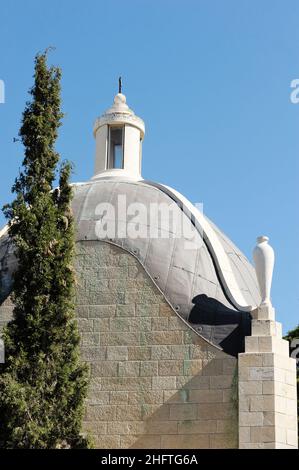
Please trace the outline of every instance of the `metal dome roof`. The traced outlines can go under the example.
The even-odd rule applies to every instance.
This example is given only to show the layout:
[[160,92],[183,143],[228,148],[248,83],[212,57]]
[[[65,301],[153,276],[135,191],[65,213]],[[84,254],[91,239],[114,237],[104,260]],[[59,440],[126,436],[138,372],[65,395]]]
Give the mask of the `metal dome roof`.
[[[196,227],[192,246],[185,249],[188,241],[184,235],[175,236],[161,218],[157,223],[160,236],[156,237],[149,236],[137,238],[112,236],[103,240],[121,247],[137,258],[176,313],[182,318],[201,336],[211,343],[231,354],[236,354],[243,350],[244,336],[250,334],[250,311],[260,304],[260,296],[254,268],[237,247],[211,222],[203,214],[199,214],[191,203],[173,189],[159,184],[144,180],[137,181],[125,180],[116,177],[103,179],[76,185],[73,205],[77,228],[77,240],[97,240],[96,224],[104,224],[96,210],[98,203],[108,202],[116,208],[118,195],[125,195],[127,207],[132,203],[141,203],[150,210],[150,205],[154,202],[174,208],[183,218],[185,223]],[[123,213],[117,213],[116,218],[117,228],[126,229],[131,222]],[[145,225],[153,222],[146,220]]]
[[[150,205],[155,202],[172,208],[184,220],[184,224],[195,227],[192,245],[186,249],[186,243],[191,242],[184,235],[176,236],[161,217],[157,223],[158,237],[149,236],[133,238],[128,236],[120,237],[117,229],[115,235],[101,240],[114,244],[129,252],[137,258],[175,312],[193,329],[206,340],[230,354],[234,355],[243,350],[244,336],[250,334],[250,311],[260,303],[260,296],[254,269],[247,259],[217,227],[204,216],[195,210],[194,206],[181,195],[169,187],[143,180],[125,180],[115,177],[74,184],[73,210],[77,228],[76,236],[77,241],[88,240],[99,240],[98,229],[105,223],[97,208],[99,204],[109,203],[116,208],[119,195],[125,196],[127,205],[141,203],[150,211]],[[6,235],[0,235],[0,303],[8,295],[11,288],[11,275],[15,265],[13,254]],[[118,212],[116,216],[116,226],[123,232],[132,223],[124,213]],[[150,222],[146,220],[144,224],[148,230]]]

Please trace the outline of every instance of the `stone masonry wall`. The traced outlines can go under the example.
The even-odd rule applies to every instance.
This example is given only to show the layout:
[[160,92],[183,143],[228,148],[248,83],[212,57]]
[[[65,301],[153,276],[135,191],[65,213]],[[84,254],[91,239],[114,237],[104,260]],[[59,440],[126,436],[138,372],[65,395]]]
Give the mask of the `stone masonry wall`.
[[82,343],[82,359],[89,362],[91,367],[91,380],[83,428],[93,436],[97,447],[105,448],[238,448],[237,410],[232,406],[232,383],[237,360],[211,346],[192,331],[172,310],[137,260],[123,250],[107,243],[86,241],[77,244],[76,270],[77,274],[77,311]]
[[[192,331],[172,310],[137,260],[122,249],[106,243],[86,241],[77,243],[76,267],[77,275],[77,311],[81,340],[82,359],[90,364],[91,377],[84,421],[84,431],[93,436],[97,448],[238,448],[238,431],[237,410],[232,402],[232,384],[237,365],[236,359],[214,348]],[[10,320],[13,307],[9,298],[0,306],[0,327]]]

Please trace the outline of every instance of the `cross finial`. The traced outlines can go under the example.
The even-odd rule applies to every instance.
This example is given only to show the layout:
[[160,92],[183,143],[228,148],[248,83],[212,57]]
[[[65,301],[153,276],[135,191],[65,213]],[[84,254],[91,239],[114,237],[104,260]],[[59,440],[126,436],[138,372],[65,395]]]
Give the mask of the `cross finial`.
[[118,82],[119,82],[119,93],[122,93],[122,79],[120,75]]

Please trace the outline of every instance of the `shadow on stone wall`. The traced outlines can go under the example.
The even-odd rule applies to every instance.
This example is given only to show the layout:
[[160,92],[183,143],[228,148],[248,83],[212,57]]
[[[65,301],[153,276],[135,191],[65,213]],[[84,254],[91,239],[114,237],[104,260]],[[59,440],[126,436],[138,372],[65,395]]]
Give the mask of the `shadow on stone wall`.
[[251,327],[251,317],[249,313],[237,311],[233,308],[229,308],[214,298],[209,297],[204,294],[196,295],[192,300],[194,306],[191,311],[188,320],[194,329],[202,336],[213,344],[215,344],[222,348],[228,354],[235,356],[244,351],[244,337],[250,335]]
[[[126,443],[128,447],[133,449],[142,448],[192,448],[196,449],[209,448],[238,448],[238,412],[232,398],[232,384],[236,363],[233,359],[228,362],[222,359],[214,359],[203,368],[202,373],[188,379],[181,389],[174,392],[165,390],[170,395],[167,401],[156,411],[147,417],[149,410],[147,404],[143,404],[143,436],[129,436]],[[224,375],[223,367],[228,375]]]

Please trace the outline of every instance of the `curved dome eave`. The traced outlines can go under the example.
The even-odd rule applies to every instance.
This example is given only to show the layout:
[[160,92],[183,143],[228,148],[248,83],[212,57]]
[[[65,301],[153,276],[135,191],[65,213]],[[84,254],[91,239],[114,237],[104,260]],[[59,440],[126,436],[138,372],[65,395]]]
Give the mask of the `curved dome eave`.
[[[242,342],[250,327],[250,313],[240,311],[227,294],[218,271],[219,267],[213,258],[213,254],[199,231],[196,235],[196,242],[192,249],[185,250],[185,237],[173,238],[169,232],[166,238],[135,238],[115,236],[105,240],[122,248],[137,258],[174,311],[202,337],[214,345],[231,354],[236,354],[242,350]],[[96,209],[99,203],[109,202],[116,207],[118,194],[126,197],[126,204],[141,202],[147,207],[154,202],[170,206],[173,202],[170,192],[177,198],[174,209],[181,213],[182,209],[178,193],[169,188],[146,181],[121,180],[117,178],[102,179],[74,185],[74,196],[72,204],[77,230],[76,235],[77,241],[85,240],[99,240],[96,231],[96,224],[100,222]],[[260,300],[254,270],[248,261],[220,230],[205,218],[213,229],[227,257],[237,287],[248,306],[256,306]],[[3,301],[11,286],[11,278],[15,263],[14,257],[6,235],[2,235],[0,243],[1,278],[1,297]],[[117,222],[127,229],[127,221],[123,214],[117,214]],[[190,214],[184,213],[187,225],[192,223]],[[159,230],[166,230],[160,224]]]
[[[230,353],[234,354],[242,349],[242,339],[245,334],[249,334],[250,310],[259,303],[259,295],[254,271],[247,259],[243,256],[238,265],[232,263],[227,253],[235,253],[235,246],[229,243],[228,239],[223,240],[218,236],[222,249],[229,264],[230,274],[234,277],[235,287],[238,291],[239,297],[244,299],[245,306],[242,312],[229,298],[219,275],[218,268],[206,243],[198,232],[196,247],[186,251],[185,246],[186,238],[173,238],[170,233],[167,238],[120,238],[115,235],[106,240],[122,248],[136,256],[173,309],[186,321],[206,340]],[[155,202],[168,205],[173,204],[173,200],[167,192],[162,190],[160,185],[143,180],[137,181],[130,181],[117,178],[104,179],[75,186],[74,209],[77,225],[77,240],[97,240],[96,229],[96,224],[101,222],[96,214],[96,208],[99,203],[109,202],[116,208],[118,195],[126,196],[126,204],[141,202],[148,208],[151,203]],[[127,227],[126,219],[121,215],[117,215],[117,225],[122,224]],[[180,203],[176,202],[176,210],[181,211]],[[182,215],[188,219],[188,214]],[[186,221],[191,225],[191,219]]]

